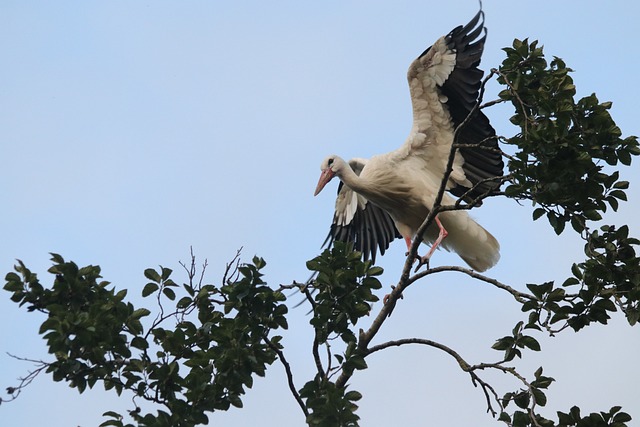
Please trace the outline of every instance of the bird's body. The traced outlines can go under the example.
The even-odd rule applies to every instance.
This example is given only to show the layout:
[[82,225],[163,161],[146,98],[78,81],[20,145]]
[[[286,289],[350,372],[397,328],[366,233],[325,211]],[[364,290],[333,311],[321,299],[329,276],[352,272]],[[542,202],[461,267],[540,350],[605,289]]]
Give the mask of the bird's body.
[[[477,39],[485,27],[476,27],[483,16],[480,11],[468,25],[457,27],[448,35],[439,39],[412,63],[407,74],[413,110],[413,126],[405,143],[394,151],[373,157],[369,160],[355,159],[348,163],[335,155],[327,157],[321,165],[322,174],[316,190],[316,195],[333,176],[338,176],[344,185],[340,186],[333,226],[329,236],[333,239],[354,241],[357,249],[374,258],[377,248],[382,254],[398,233],[385,227],[385,214],[391,218],[400,235],[408,242],[413,238],[433,207],[439,189],[444,178],[454,138],[455,127],[465,120],[477,102],[481,71],[477,69],[485,37]],[[466,146],[456,151],[452,169],[445,187],[452,194],[470,199],[495,192],[499,185],[494,178],[501,176],[503,165],[493,129],[482,112],[476,112],[460,130],[457,141]],[[496,239],[462,210],[451,210],[439,213],[434,223],[424,233],[423,240],[428,243],[436,242],[436,246],[447,235],[441,246],[455,252],[474,269],[483,271],[495,265],[499,258],[499,245]],[[453,197],[445,193],[441,203],[444,206],[455,204]]]

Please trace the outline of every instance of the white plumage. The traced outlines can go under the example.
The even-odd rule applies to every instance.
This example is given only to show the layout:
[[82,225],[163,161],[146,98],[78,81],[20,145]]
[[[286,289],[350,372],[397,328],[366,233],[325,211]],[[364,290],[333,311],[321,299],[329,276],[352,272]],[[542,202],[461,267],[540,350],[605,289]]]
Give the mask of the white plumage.
[[[481,10],[466,26],[458,26],[446,36],[440,38],[411,64],[407,73],[413,112],[413,126],[405,143],[394,151],[368,159],[353,159],[348,163],[334,154],[325,158],[321,165],[322,172],[315,194],[319,193],[334,176],[338,176],[342,182],[339,188],[335,214],[328,240],[353,241],[356,249],[375,260],[377,249],[383,254],[390,242],[401,235],[408,245],[432,208],[439,188],[444,177],[456,127],[465,120],[477,102],[482,72],[478,68],[486,36],[484,25],[484,15]],[[494,131],[485,115],[478,110],[459,131],[457,142],[466,146],[456,151],[452,170],[445,188],[455,196],[462,196],[468,201],[498,190],[503,164]],[[470,217],[465,210],[441,212],[422,238],[427,243],[435,243],[428,255],[421,260],[425,262],[442,239],[442,246],[457,253],[469,266],[478,271],[484,271],[496,264],[499,259],[499,244],[493,236]],[[441,205],[452,205],[456,200],[446,192]]]

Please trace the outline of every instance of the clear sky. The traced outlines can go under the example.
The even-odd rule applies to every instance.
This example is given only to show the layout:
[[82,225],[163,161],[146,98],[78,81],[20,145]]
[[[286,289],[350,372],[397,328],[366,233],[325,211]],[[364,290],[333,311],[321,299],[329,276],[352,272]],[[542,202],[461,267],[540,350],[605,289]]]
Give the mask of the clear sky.
[[[405,75],[409,63],[431,43],[477,13],[477,1],[349,1],[339,2],[249,1],[227,2],[205,1],[3,1],[0,7],[0,193],[2,200],[0,271],[9,272],[18,257],[48,283],[49,251],[81,264],[101,264],[104,278],[119,288],[128,288],[136,305],[145,282],[143,269],[160,265],[175,269],[175,281],[185,280],[178,261],[188,261],[190,245],[198,257],[209,259],[208,281],[219,283],[225,265],[242,246],[245,261],[257,254],[267,259],[266,278],[272,285],[306,279],[305,261],[318,254],[331,220],[336,182],[314,199],[320,161],[328,154],[365,157],[395,149],[404,141],[412,122]],[[561,56],[572,69],[580,97],[596,91],[601,101],[613,101],[612,115],[626,135],[640,134],[637,116],[638,101],[636,27],[640,6],[628,1],[501,2],[486,0],[484,6],[489,34],[482,65],[486,69],[497,66],[514,37],[540,39],[548,56]],[[485,411],[484,397],[449,357],[429,348],[399,348],[371,356],[367,373],[358,373],[350,384],[364,394],[360,412],[363,426],[494,425]],[[584,411],[603,410],[618,403],[640,418],[637,390],[640,374],[637,368],[638,334],[618,314],[610,327],[593,326],[577,334],[568,330],[552,341],[538,334],[544,352],[527,354],[519,366],[529,377],[540,364],[557,381],[549,391],[548,417],[577,403]],[[458,350],[469,362],[496,361],[501,355],[489,348],[495,339],[508,334],[521,315],[507,294],[454,274],[431,277],[409,288],[378,340],[418,336],[437,340]],[[581,261],[582,241],[568,233],[558,238],[543,220],[531,224],[531,207],[492,199],[473,215],[502,242],[502,260],[489,274],[515,287],[568,278],[570,263]],[[0,407],[1,426],[98,426],[103,412],[131,408],[130,402],[97,389],[82,394],[42,376],[14,402]],[[301,426],[304,420],[287,388],[282,368],[277,362],[246,396],[245,409],[211,415],[211,425]],[[20,309],[0,292],[0,389],[12,385],[30,366],[10,358],[6,352],[32,358],[47,358],[45,346],[36,332],[43,318]],[[298,387],[312,377],[311,332],[304,309],[293,310],[284,340]],[[632,182],[628,202],[606,220],[629,224],[634,235],[639,236],[640,174],[636,164],[621,175]],[[383,293],[397,280],[405,249],[399,240],[379,263],[385,268]],[[498,134],[513,135],[508,107],[487,111]],[[437,251],[433,265],[459,263],[457,256]],[[503,375],[490,375],[502,393],[516,386]],[[496,85],[490,86],[487,99],[495,99]]]

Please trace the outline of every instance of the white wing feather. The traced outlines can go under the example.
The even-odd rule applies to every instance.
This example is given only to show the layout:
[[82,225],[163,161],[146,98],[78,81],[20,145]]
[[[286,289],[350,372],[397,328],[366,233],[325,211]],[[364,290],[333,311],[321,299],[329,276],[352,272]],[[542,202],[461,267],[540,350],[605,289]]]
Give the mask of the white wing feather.
[[[446,104],[447,98],[442,94],[440,89],[456,66],[456,53],[446,46],[445,39],[441,36],[426,53],[412,62],[407,73],[413,112],[413,125],[410,133],[404,145],[394,152],[394,158],[403,159],[411,157],[413,161],[421,161],[419,167],[438,181],[444,172],[453,141],[453,125]],[[453,170],[450,177],[447,189],[457,184],[471,186],[470,182],[466,178],[462,166],[464,159],[456,153]]]

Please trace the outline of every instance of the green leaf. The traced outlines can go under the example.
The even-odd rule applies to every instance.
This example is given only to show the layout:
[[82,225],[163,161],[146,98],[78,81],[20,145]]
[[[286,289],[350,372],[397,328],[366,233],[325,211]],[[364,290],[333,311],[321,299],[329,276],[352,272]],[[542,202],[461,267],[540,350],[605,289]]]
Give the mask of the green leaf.
[[145,308],[141,308],[133,311],[132,313],[129,317],[129,319],[138,319],[142,317],[148,316],[150,314],[150,310],[149,310]]
[[557,413],[559,424],[567,426],[575,425],[575,421],[573,417],[569,414],[558,411]]
[[622,164],[626,166],[630,166],[632,161],[631,155],[628,151],[624,150],[618,150],[617,154],[619,159]]
[[50,253],[51,257],[51,261],[52,261],[57,264],[64,264],[65,262],[63,258],[63,257],[58,254],[54,253]]
[[345,394],[345,398],[350,401],[357,401],[361,399],[362,398],[362,394],[357,391],[353,390],[351,391],[350,391]]
[[530,425],[530,419],[527,413],[520,411],[515,411],[513,415],[513,427],[525,427]]
[[162,276],[161,277],[163,281],[165,281],[169,278],[172,273],[172,269],[163,267],[161,267],[162,272]]
[[546,212],[544,208],[536,208],[533,212],[532,216],[534,221],[538,219],[546,213],[544,212]]
[[534,398],[537,405],[541,406],[545,406],[547,402],[546,394],[539,389],[537,388],[532,388],[532,394]]
[[349,358],[348,362],[351,366],[357,370],[363,370],[367,368],[367,364],[364,358],[359,356],[354,356],[350,358]]
[[163,288],[162,292],[168,299],[172,301],[175,300],[176,296],[175,292],[172,289],[168,288]]
[[384,270],[383,269],[383,268],[376,266],[372,267],[367,271],[367,276],[369,277],[374,276],[378,276],[382,274]]
[[145,286],[142,291],[142,297],[146,297],[150,295],[159,289],[159,288],[158,284],[152,282],[148,282]]
[[161,281],[161,276],[153,269],[149,268],[144,270],[144,276],[148,279],[159,284]]
[[230,404],[237,408],[242,408],[243,406],[243,404],[239,396],[233,394],[228,397],[229,401]]
[[572,273],[577,279],[581,280],[583,276],[582,270],[578,264],[574,263],[571,268]]
[[[629,187],[629,182],[627,181],[617,181],[613,186],[613,188],[620,189],[628,189]],[[624,200],[626,200],[625,198]]]
[[598,221],[602,219],[602,216],[595,210],[588,210],[584,212],[584,216],[588,219],[589,219],[593,221]]
[[534,351],[540,351],[541,348],[539,343],[537,340],[530,336],[523,336],[518,339],[519,343],[528,348]]
[[141,350],[145,350],[149,348],[149,343],[144,339],[142,337],[136,336],[131,341],[131,346],[137,348]]
[[525,410],[528,406],[530,401],[530,396],[528,392],[519,392],[514,398],[514,403],[519,407]]
[[547,282],[539,285],[535,284],[527,284],[526,286],[533,294],[535,296],[539,299],[542,300],[544,295],[550,292],[553,286],[553,282]]
[[492,346],[493,349],[501,351],[505,350],[513,346],[513,344],[515,341],[513,337],[507,336],[497,340]]
[[21,282],[21,279],[19,275],[13,272],[8,272],[5,277],[5,281],[10,282]]
[[[628,422],[632,420],[632,418],[629,414],[622,412],[618,412],[620,413],[615,414],[613,418],[613,422],[617,423],[621,423]],[[613,409],[612,407],[612,412],[614,412]]]
[[621,200],[626,201],[627,201],[627,196],[625,192],[621,190],[614,190],[609,193],[609,195]]
[[511,418],[508,413],[504,412],[501,412],[499,417],[498,420],[504,422],[508,424],[511,423]]
[[191,297],[187,296],[186,296],[182,298],[176,303],[176,307],[179,309],[183,309],[189,306],[193,301]]
[[[19,278],[16,280],[10,281],[12,280],[7,279],[8,281],[3,288],[5,290],[11,292],[17,292],[22,291],[24,287],[22,283]],[[11,274],[13,273],[8,273]]]

